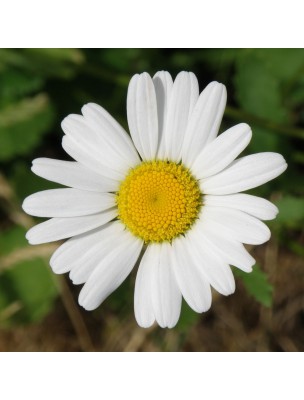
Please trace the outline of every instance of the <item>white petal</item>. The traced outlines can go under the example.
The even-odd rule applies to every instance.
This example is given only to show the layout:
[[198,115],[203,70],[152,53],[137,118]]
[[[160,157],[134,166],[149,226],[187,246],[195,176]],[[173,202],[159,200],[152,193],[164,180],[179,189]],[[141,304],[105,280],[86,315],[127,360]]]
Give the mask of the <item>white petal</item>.
[[98,134],[102,140],[102,144],[107,144],[111,148],[123,159],[129,167],[132,167],[140,162],[138,155],[131,139],[127,133],[121,126],[105,109],[98,105],[93,103],[89,103],[82,108],[82,112],[86,120]]
[[196,104],[192,114],[186,131],[184,144],[182,151],[182,158],[184,163],[190,166],[205,145],[211,141],[217,136],[223,115],[226,104],[227,95],[225,86],[217,82],[211,82],[202,92]]
[[200,232],[201,228],[197,223],[186,236],[185,244],[192,255],[192,259],[208,281],[218,292],[224,295],[229,295],[235,292],[235,283],[233,275],[228,264],[220,255],[215,252],[203,241]]
[[186,301],[193,310],[200,313],[208,310],[211,305],[211,290],[210,285],[201,271],[193,262],[191,252],[190,254],[185,243],[186,240],[183,236],[174,240],[172,244],[172,252],[174,259],[173,270],[174,270],[177,282],[183,296]]
[[152,302],[152,294],[151,290],[152,288],[151,284],[155,266],[155,261],[153,252],[154,246],[148,246],[143,256],[137,273],[135,285],[134,304],[135,317],[137,322],[141,327],[146,328],[150,327],[155,321],[155,320]]
[[109,229],[101,235],[100,234],[97,242],[90,248],[81,256],[71,264],[70,278],[74,284],[81,284],[85,283],[96,268],[99,264],[101,260],[105,258],[109,253],[116,250],[117,244],[119,241],[124,240],[124,235],[123,233],[125,229],[124,225],[119,221],[114,222],[109,224],[111,225]]
[[181,293],[177,285],[172,266],[171,245],[165,242],[161,244],[149,245],[154,247],[153,253],[154,264],[154,272],[151,283],[152,285],[152,303],[156,320],[161,327],[166,327],[171,328],[175,326],[179,318],[181,307],[181,302],[182,298]]
[[204,194],[221,194],[219,195],[235,193],[256,187],[265,183],[275,178],[287,169],[287,165],[284,159],[280,154],[274,153],[258,153],[241,158],[235,161],[223,171],[216,175],[202,180],[200,185]]
[[133,268],[139,256],[143,243],[142,241],[136,238],[127,231],[124,231],[119,243],[117,243],[117,246],[103,258],[95,269],[82,289],[79,296],[79,304],[87,310],[92,310],[98,307],[127,277]]
[[26,237],[30,244],[38,244],[50,242],[68,238],[94,229],[110,221],[117,216],[117,209],[111,209],[100,213],[88,216],[65,218],[54,218],[35,226],[27,232]]
[[158,124],[159,135],[158,146],[158,158],[162,159],[165,158],[165,149],[164,140],[163,134],[164,136],[164,130],[168,112],[168,106],[170,98],[172,92],[173,82],[171,75],[165,71],[160,71],[155,74],[153,78],[153,83],[154,83],[157,102]]
[[200,219],[202,223],[210,221],[217,226],[217,229],[221,229],[226,232],[227,235],[243,243],[256,245],[264,243],[269,240],[271,234],[269,228],[262,222],[256,218],[242,211],[229,208],[219,207],[204,206],[201,215]]
[[227,263],[236,267],[246,272],[252,272],[252,267],[255,263],[254,259],[248,252],[242,244],[238,241],[225,234],[221,229],[217,229],[211,224],[202,224],[200,233],[202,242],[204,242],[207,247],[212,249],[216,253]]
[[115,181],[120,182],[124,178],[124,174],[122,172],[120,173],[104,165],[101,161],[102,155],[97,154],[96,149],[97,148],[93,149],[95,145],[91,146],[84,145],[83,143],[77,141],[73,138],[66,136],[64,136],[62,140],[62,146],[65,151],[73,158],[80,163],[89,169],[94,171],[94,172]]
[[84,190],[65,188],[67,189],[56,189],[39,192],[27,197],[24,201],[22,207],[26,213],[34,216],[43,217],[74,217],[95,214],[115,206],[115,194],[83,191]]
[[269,201],[263,198],[247,194],[239,193],[240,194],[224,195],[220,196],[212,195],[208,195],[204,196],[203,203],[206,205],[224,207],[238,209],[247,213],[253,216],[262,220],[271,220],[275,218],[278,213],[278,208],[273,204]]
[[100,192],[107,192],[116,191],[118,187],[117,181],[115,181],[100,175],[89,169],[77,162],[66,161],[44,158],[38,158],[33,161],[32,171],[37,175],[45,179],[67,186],[77,189]]
[[191,168],[195,176],[199,179],[206,178],[221,171],[231,163],[247,146],[251,140],[252,134],[250,127],[246,124],[241,123],[229,129],[223,133],[214,140],[205,146],[203,150],[195,160]]
[[191,115],[199,94],[198,82],[194,74],[190,72],[180,72],[177,76],[174,82],[172,92],[170,97],[166,122],[163,138],[164,140],[164,153],[165,157],[173,161],[180,161],[183,142],[189,119]]
[[116,172],[117,176],[124,176],[126,171],[131,168],[137,160],[129,159],[125,153],[125,141],[119,140],[120,136],[116,135],[112,128],[106,131],[95,115],[96,113],[91,105],[87,105],[82,108],[82,111],[86,117],[72,114],[68,116],[63,120],[61,125],[64,132],[75,146],[90,151],[91,158],[94,158],[98,163],[98,165],[108,168]]
[[151,160],[155,159],[158,145],[158,128],[157,105],[155,90],[151,76],[145,72],[141,74],[133,76],[129,84],[127,100],[127,111],[128,123],[132,139],[137,149],[143,160]]
[[106,241],[109,236],[113,241],[113,236],[118,234],[125,229],[121,222],[115,221],[106,224],[94,230],[72,237],[59,247],[53,254],[50,260],[50,265],[54,272],[59,274],[68,272],[69,271],[80,263],[80,260],[96,247],[103,248],[105,239]]
[[79,115],[72,115],[65,118],[62,122],[61,126],[66,135],[63,140],[62,145],[66,152],[75,159],[96,172],[113,179],[122,179],[132,164],[121,154],[124,150],[120,148],[120,143],[115,141],[113,137],[105,139],[105,133],[100,130],[89,119]]

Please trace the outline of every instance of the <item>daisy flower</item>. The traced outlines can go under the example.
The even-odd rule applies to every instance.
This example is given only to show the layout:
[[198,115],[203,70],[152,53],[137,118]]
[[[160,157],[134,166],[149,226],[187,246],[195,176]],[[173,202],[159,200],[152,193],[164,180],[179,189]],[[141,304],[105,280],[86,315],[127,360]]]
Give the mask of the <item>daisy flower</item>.
[[67,239],[53,254],[50,264],[54,272],[60,274],[68,272],[74,284],[84,284],[79,296],[79,304],[87,310],[95,310],[126,278],[139,260],[135,285],[134,306],[136,320],[141,327],[149,327],[156,321],[162,327],[173,328],[179,319],[182,296],[192,309],[200,313],[208,310],[211,305],[211,286],[224,296],[235,292],[235,283],[230,264],[249,273],[255,262],[242,243],[256,245],[269,241],[270,229],[261,221],[274,219],[278,211],[274,205],[265,199],[240,192],[256,187],[277,177],[286,169],[287,165],[282,155],[270,152],[251,155],[236,159],[249,143],[252,135],[250,127],[243,122],[217,136],[226,104],[226,87],[218,82],[211,82],[200,94],[197,78],[190,72],[179,72],[174,82],[168,72],[160,71],[152,78],[146,73],[134,75],[129,83],[127,99],[127,116],[130,135],[99,105],[87,104],[82,109],[82,115],[70,115],[63,120],[62,127],[65,134],[62,141],[63,149],[76,161],[64,161],[42,158],[33,161],[32,171],[39,176],[69,187],[39,192],[26,198],[22,207],[29,215],[52,218],[28,230],[26,237],[31,245]]

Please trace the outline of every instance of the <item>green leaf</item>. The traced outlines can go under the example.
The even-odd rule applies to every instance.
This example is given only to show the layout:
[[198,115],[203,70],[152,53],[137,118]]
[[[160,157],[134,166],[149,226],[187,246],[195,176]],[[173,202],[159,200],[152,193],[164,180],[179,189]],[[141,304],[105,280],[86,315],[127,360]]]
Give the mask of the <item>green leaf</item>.
[[[37,321],[41,319],[50,312],[58,293],[57,287],[55,284],[53,275],[46,261],[42,258],[33,254],[31,259],[22,259],[19,251],[26,250],[25,239],[25,230],[19,227],[15,227],[8,231],[0,234],[0,294],[0,316],[2,312],[13,304],[18,304],[19,308],[10,318],[3,320],[0,318],[0,324],[9,325],[17,323],[25,323]],[[1,257],[4,255],[15,257],[16,262],[7,269],[2,270]]]
[[0,290],[7,295],[8,304],[18,301],[21,306],[20,310],[14,317],[12,322],[33,322],[39,320],[49,313],[57,296],[57,289],[52,278],[51,272],[44,260],[36,258],[30,261],[25,261],[18,263],[12,268],[5,272],[0,277]]
[[48,98],[45,94],[40,94],[31,98],[27,98],[3,108],[0,112],[0,160],[9,160],[18,155],[22,155],[34,149],[39,144],[42,139],[44,134],[50,129],[53,119],[53,111]]
[[294,49],[290,48],[288,49],[256,49],[255,54],[260,58],[261,62],[265,64],[270,72],[277,78],[283,81],[287,81],[294,77],[303,72],[304,62],[304,49]]
[[33,76],[25,71],[20,71],[13,69],[9,69],[0,74],[0,106],[2,107],[14,101],[22,98],[23,96],[28,95],[42,88],[44,82],[41,78],[37,76]]
[[268,70],[267,65],[260,60],[254,53],[248,53],[246,56],[239,58],[236,67],[236,74],[234,79],[236,91],[236,96],[241,107],[246,111],[256,116],[279,123],[285,122],[289,122],[289,116],[287,110],[283,107],[282,97],[280,89],[280,81]]
[[236,276],[241,279],[248,293],[256,299],[260,303],[267,307],[270,307],[272,303],[272,297],[273,287],[269,282],[266,274],[263,272],[258,264],[256,264],[253,269],[253,271],[249,274],[237,269],[234,270]]
[[281,199],[276,201],[275,203],[279,209],[279,213],[276,219],[275,223],[291,228],[302,227],[304,222],[304,198],[299,198],[291,196],[286,196]]

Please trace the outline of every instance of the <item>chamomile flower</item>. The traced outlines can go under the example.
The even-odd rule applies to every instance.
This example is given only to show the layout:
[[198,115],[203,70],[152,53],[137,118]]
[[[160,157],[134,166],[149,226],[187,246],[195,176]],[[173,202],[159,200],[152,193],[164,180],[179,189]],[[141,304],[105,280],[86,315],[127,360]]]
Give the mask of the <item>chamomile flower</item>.
[[278,211],[274,205],[265,199],[240,192],[256,187],[280,175],[287,167],[284,157],[275,153],[260,153],[236,159],[249,143],[252,134],[249,125],[242,123],[217,136],[226,103],[226,90],[224,85],[213,81],[200,94],[197,79],[192,72],[180,72],[174,82],[168,72],[160,71],[152,78],[146,73],[133,76],[129,84],[127,100],[127,113],[130,135],[101,107],[95,104],[87,104],[82,109],[82,115],[70,115],[61,123],[65,135],[62,141],[63,149],[76,161],[64,161],[42,158],[34,160],[32,170],[39,176],[68,187],[35,193],[24,200],[23,209],[33,216],[52,218],[28,230],[27,237],[30,244],[37,244],[67,239],[53,254],[50,263],[54,273],[69,273],[74,284],[84,284],[79,296],[79,302],[86,310],[93,310],[125,280],[139,260],[135,289],[134,304],[136,320],[141,327],[149,327],[156,321],[162,327],[174,327],[179,318],[182,298],[197,312],[207,311],[211,305],[211,286],[223,295],[234,293],[235,283],[230,264],[249,273],[255,261],[242,244],[261,244],[270,239],[270,230],[261,220],[274,219]]

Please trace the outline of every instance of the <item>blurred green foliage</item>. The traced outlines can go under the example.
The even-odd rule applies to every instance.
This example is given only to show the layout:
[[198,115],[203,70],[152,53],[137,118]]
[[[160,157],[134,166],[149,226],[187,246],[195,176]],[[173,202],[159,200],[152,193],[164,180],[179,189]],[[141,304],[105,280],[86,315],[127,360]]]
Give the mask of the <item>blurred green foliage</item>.
[[299,198],[291,196],[284,196],[286,197],[279,199],[281,200],[276,201],[276,205],[277,205],[280,211],[277,218],[275,222],[279,227],[286,228],[296,228],[300,229],[303,225],[304,221],[304,198]]
[[252,296],[259,302],[265,306],[270,307],[272,303],[272,295],[273,289],[272,285],[268,282],[267,275],[262,271],[260,266],[257,264],[253,267],[253,271],[249,274],[244,272],[240,270],[234,269],[235,275],[241,279],[248,293]]
[[9,318],[2,321],[6,326],[12,323],[20,323],[33,322],[45,316],[52,308],[55,299],[57,295],[57,286],[50,270],[45,260],[37,255],[33,255],[30,259],[23,259],[22,255],[22,251],[28,247],[25,237],[26,229],[19,227],[13,227],[1,233],[0,234],[0,254],[3,256],[13,254],[14,258],[12,262],[12,266],[2,271],[0,282],[0,309],[4,310],[9,308],[11,304],[17,304],[18,306],[15,313]]
[[[25,230],[20,221],[14,217],[14,212],[19,209],[24,197],[33,192],[55,187],[53,183],[35,177],[30,171],[31,160],[37,157],[48,157],[68,159],[60,145],[62,134],[59,123],[68,113],[79,113],[82,105],[90,101],[103,105],[126,128],[126,113],[125,109],[127,85],[132,75],[145,70],[152,74],[159,70],[169,70],[174,77],[180,70],[191,70],[197,75],[201,89],[212,80],[222,81],[228,88],[228,104],[221,130],[240,122],[246,122],[252,126],[254,136],[247,152],[278,151],[284,155],[289,165],[287,172],[280,178],[251,192],[274,200],[281,211],[276,221],[270,223],[277,241],[289,247],[294,253],[303,255],[303,247],[295,241],[296,233],[302,230],[304,219],[304,194],[303,175],[304,151],[304,49],[195,49],[191,50],[171,49],[1,49],[0,54],[0,168],[3,178],[12,192],[11,198],[7,198],[5,190],[0,186],[0,310],[0,324],[22,323],[35,321],[46,315],[52,308],[58,292],[54,279],[43,257],[34,256],[30,259],[17,258],[28,246],[24,237]],[[262,267],[256,266],[252,274],[237,273],[249,294],[265,306],[271,306],[272,288]],[[106,303],[110,309],[123,309],[132,312],[133,285],[125,284]],[[199,317],[185,305],[177,328],[182,333],[197,322]],[[17,260],[8,268],[3,267],[8,256]],[[15,311],[9,312],[11,304],[16,304]]]

